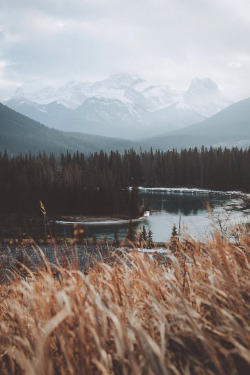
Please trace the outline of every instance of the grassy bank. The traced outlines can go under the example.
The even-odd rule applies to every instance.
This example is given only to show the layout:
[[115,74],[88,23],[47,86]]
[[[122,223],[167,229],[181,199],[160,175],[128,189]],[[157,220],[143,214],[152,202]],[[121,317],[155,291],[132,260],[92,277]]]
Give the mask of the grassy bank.
[[190,239],[184,242],[177,241],[173,254],[167,258],[142,256],[136,252],[125,254],[123,258],[113,256],[109,261],[94,266],[84,273],[78,270],[77,260],[67,268],[58,266],[55,271],[44,259],[44,267],[34,274],[27,272],[26,278],[0,287],[0,373],[4,375],[15,374],[35,375],[70,374],[193,374],[197,375],[208,374],[248,374],[250,370],[250,320],[249,316],[250,300],[250,247],[249,232],[238,228],[234,244],[222,241],[219,235],[215,240],[200,244]]

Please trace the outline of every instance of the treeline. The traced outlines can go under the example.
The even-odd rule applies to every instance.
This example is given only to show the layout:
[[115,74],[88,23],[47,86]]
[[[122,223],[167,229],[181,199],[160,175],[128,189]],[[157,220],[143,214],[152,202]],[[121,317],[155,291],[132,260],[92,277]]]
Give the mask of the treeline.
[[202,147],[200,151],[196,148],[187,150],[186,148],[180,152],[174,151],[163,152],[159,151],[142,153],[139,158],[141,167],[139,185],[151,187],[181,187],[200,188],[225,191],[228,190],[237,190],[246,192],[250,192],[250,148],[244,150],[236,148],[228,149],[216,148],[206,148]]
[[[136,218],[141,214],[141,209],[138,189],[129,189],[123,174],[121,165],[109,165],[110,161],[108,156],[101,152],[87,157],[78,153],[72,156],[68,153],[61,156],[60,161],[52,154],[48,155],[44,154],[36,156],[27,155],[9,158],[7,153],[0,154],[0,213],[26,213],[37,214],[41,212],[40,200],[49,214],[60,215],[69,215],[73,214],[86,215],[120,215],[125,217]],[[119,160],[119,156],[115,161]]]
[[[17,212],[34,213],[40,210],[38,201],[42,201],[51,214],[82,214],[95,215],[120,214],[136,218],[140,213],[140,202],[137,186],[154,187],[191,187],[221,190],[239,190],[250,193],[250,149],[244,150],[235,148],[230,149],[195,148],[179,152],[175,150],[166,152],[154,151],[137,153],[131,150],[124,153],[112,152],[108,154],[103,152],[86,155],[77,153],[71,155],[70,153],[64,154],[58,159],[53,155],[40,154],[36,156],[26,155],[27,156],[9,157],[6,153],[0,154],[0,212]],[[128,187],[133,187],[132,191]]]

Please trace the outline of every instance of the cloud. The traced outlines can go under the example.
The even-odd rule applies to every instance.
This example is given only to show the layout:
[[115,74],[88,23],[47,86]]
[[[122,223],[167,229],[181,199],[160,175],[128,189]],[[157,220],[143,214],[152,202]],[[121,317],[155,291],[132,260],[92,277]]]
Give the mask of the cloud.
[[102,78],[109,74],[122,71],[141,75],[149,80],[167,84],[177,88],[186,88],[190,80],[195,76],[210,76],[230,95],[241,97],[250,95],[250,90],[245,79],[250,73],[250,46],[248,42],[250,35],[250,6],[248,0],[213,0],[209,1],[193,0],[75,0],[9,0],[1,5],[0,24],[0,60],[9,61],[4,70],[4,79],[16,86],[22,84],[27,87],[38,88],[51,83],[57,84],[74,79],[89,79]]

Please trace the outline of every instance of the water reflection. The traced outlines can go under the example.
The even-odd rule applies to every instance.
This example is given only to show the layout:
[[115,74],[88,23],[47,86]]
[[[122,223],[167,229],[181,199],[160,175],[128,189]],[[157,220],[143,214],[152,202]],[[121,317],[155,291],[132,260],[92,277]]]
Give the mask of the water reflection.
[[[134,222],[134,228],[138,231],[144,224],[147,230],[151,229],[153,233],[153,241],[166,241],[170,238],[172,229],[174,222],[178,227],[180,221],[181,229],[187,226],[190,233],[199,237],[203,237],[209,235],[212,230],[211,222],[211,218],[207,210],[207,204],[212,208],[215,215],[220,214],[227,208],[227,213],[232,215],[234,220],[241,220],[245,214],[242,211],[242,202],[241,198],[234,198],[227,195],[211,194],[196,194],[165,192],[141,192],[141,198],[144,205],[150,205],[151,212],[151,216],[140,222]],[[125,224],[105,224],[79,225],[84,231],[84,238],[90,238],[95,237],[113,239],[115,230],[121,240],[126,236],[128,224]],[[27,231],[31,237],[35,237],[44,233],[44,225],[32,222],[25,222],[25,228],[15,226],[15,233]],[[74,226],[71,224],[58,224],[52,223],[52,230],[60,237],[74,237]],[[5,236],[9,236],[13,229],[9,226],[5,226],[4,231]],[[45,229],[49,234],[49,228]]]
[[142,193],[141,196],[143,204],[150,204],[152,210],[160,212],[164,211],[170,213],[184,215],[186,216],[191,215],[195,215],[199,213],[199,211],[203,211],[206,206],[206,204],[209,200],[209,195],[204,196],[200,195],[183,194],[171,193],[161,193],[163,192],[158,193],[154,192],[155,193]]
[[226,195],[204,194],[173,193],[165,192],[147,192],[145,193],[141,193],[141,197],[144,204],[150,203],[152,211],[157,211],[161,212],[164,211],[169,213],[187,216],[192,215],[198,215],[202,211],[207,211],[207,203],[212,208],[216,206],[221,206],[227,203],[231,198]]

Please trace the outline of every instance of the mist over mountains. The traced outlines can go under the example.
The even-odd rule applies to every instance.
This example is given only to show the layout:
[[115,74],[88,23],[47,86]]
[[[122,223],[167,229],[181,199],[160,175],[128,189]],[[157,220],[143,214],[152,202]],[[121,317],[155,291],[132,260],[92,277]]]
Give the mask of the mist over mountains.
[[113,75],[105,80],[93,83],[70,82],[59,88],[48,87],[32,94],[19,91],[19,95],[9,99],[0,108],[0,150],[6,149],[13,154],[28,152],[50,151],[58,154],[67,150],[87,153],[102,150],[106,151],[115,150],[123,151],[130,148],[137,150],[159,149],[164,150],[206,146],[245,147],[250,146],[250,98],[232,104],[223,95],[216,84],[209,78],[202,79],[194,78],[186,92],[178,93],[172,90],[166,85],[148,86],[144,80],[139,77],[125,74]]
[[158,136],[143,139],[136,141],[90,134],[73,132],[65,132],[47,127],[9,108],[5,105],[0,104],[0,151],[7,150],[12,156],[20,153],[24,154],[29,152],[37,154],[39,152],[52,152],[58,155],[62,152],[68,151],[73,152],[79,151],[85,153],[93,152],[103,150],[107,152],[112,150],[122,152],[131,148],[139,152],[140,150],[159,149],[165,151],[175,148],[179,150],[183,148],[207,146],[219,147],[220,146],[229,148],[235,146],[244,148],[250,146],[250,98],[249,98],[233,104],[207,119],[195,124],[173,132],[169,132]]
[[112,150],[117,150],[120,152],[135,146],[132,142],[127,140],[87,134],[81,133],[71,133],[49,128],[15,111],[0,103],[0,152],[7,151],[9,155],[26,154],[30,153],[35,154],[44,152],[48,153],[52,152],[56,155],[59,156],[61,152],[65,153],[68,151],[73,153],[77,151],[87,154],[91,152],[97,152],[101,150],[108,152]]
[[200,122],[173,132],[171,132],[147,139],[141,142],[141,147],[145,149],[151,147],[154,149],[168,150],[174,148],[180,149],[183,148],[196,147],[200,148],[202,146],[225,147],[229,148],[234,147],[245,148],[250,146],[250,98],[247,98],[231,105],[207,119]]
[[18,90],[15,96],[7,100],[5,104],[16,111],[50,127],[60,130],[71,132],[80,132],[106,136],[119,137],[131,139],[150,137],[177,130],[206,119],[230,105],[231,101],[222,94],[216,84],[209,78],[202,79],[194,78],[186,92],[176,92],[166,85],[149,85],[139,76],[124,74],[115,74],[102,81],[92,82],[70,82],[58,88],[48,87],[31,94]]

